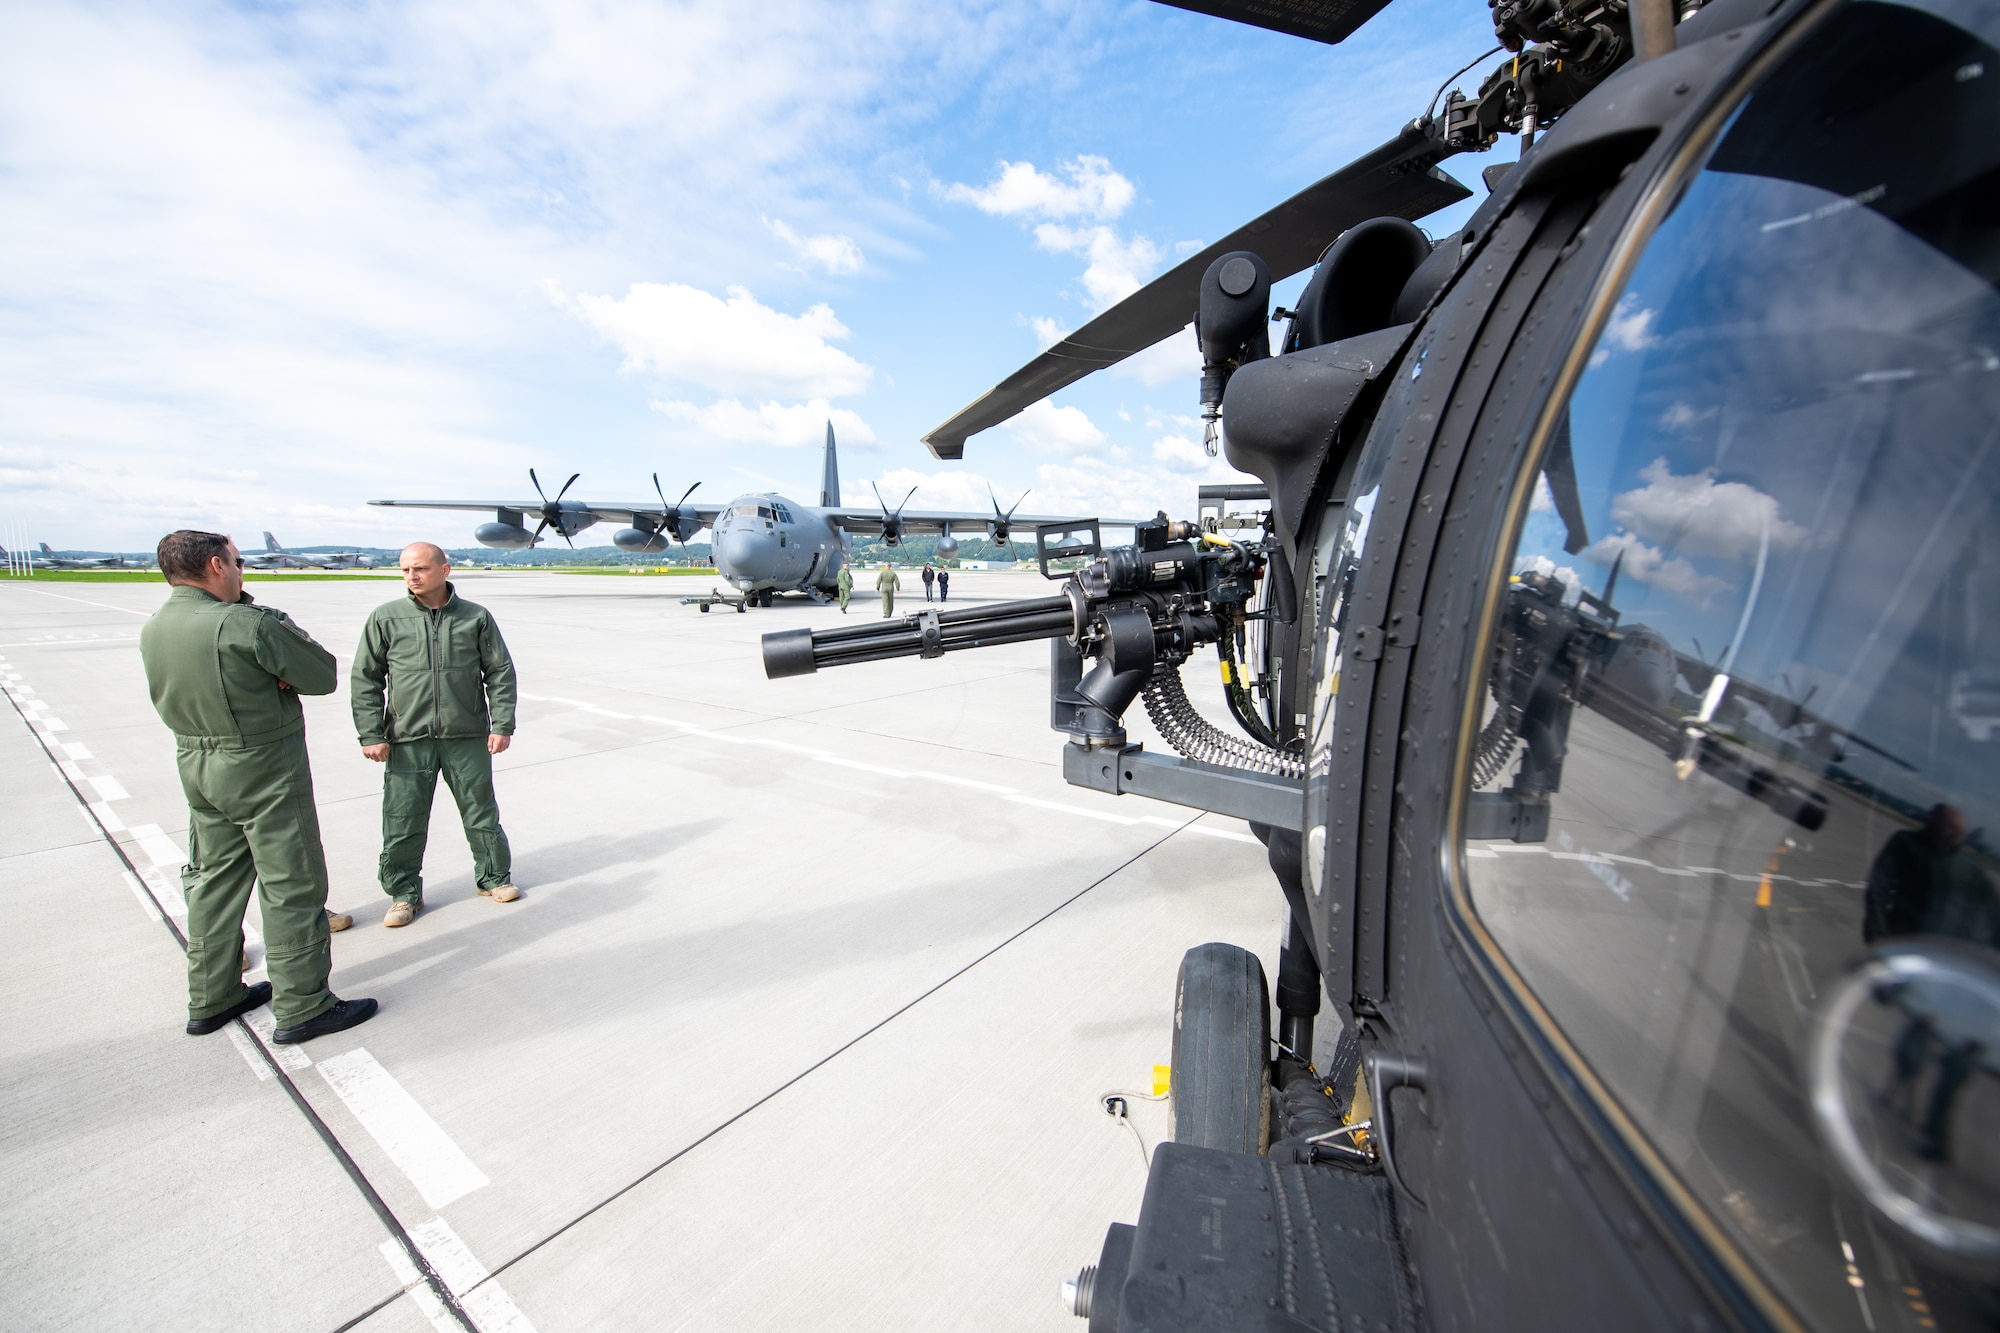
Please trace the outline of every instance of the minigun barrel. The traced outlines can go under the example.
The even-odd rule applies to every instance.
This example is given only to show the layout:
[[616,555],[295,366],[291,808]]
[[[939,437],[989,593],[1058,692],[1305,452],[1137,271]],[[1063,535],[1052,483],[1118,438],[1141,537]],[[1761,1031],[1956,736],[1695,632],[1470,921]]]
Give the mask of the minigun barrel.
[[947,652],[1048,638],[1075,630],[1075,614],[1068,595],[935,612],[927,611],[857,627],[817,631],[801,628],[764,634],[762,648],[767,677],[774,679],[812,673],[823,667],[909,656],[935,656]]

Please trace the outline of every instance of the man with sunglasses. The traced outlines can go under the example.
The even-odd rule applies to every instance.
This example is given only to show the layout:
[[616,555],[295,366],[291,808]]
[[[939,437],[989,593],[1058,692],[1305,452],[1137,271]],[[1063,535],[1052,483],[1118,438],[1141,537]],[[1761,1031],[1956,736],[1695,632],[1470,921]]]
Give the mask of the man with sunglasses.
[[[328,695],[337,686],[335,659],[283,613],[257,604],[243,589],[243,558],[228,536],[184,529],[167,535],[157,547],[158,566],[174,591],[141,630],[140,651],[154,707],[176,737],[176,762],[189,807],[188,862],[182,873],[188,915],[189,1035],[209,1034],[268,1001],[272,1004],[276,1043],[289,1045],[356,1026],[377,1012],[375,999],[338,1000],[327,987],[330,961],[328,882],[305,739],[301,694]],[[254,886],[260,897],[269,981],[246,987],[242,980],[242,921]]]

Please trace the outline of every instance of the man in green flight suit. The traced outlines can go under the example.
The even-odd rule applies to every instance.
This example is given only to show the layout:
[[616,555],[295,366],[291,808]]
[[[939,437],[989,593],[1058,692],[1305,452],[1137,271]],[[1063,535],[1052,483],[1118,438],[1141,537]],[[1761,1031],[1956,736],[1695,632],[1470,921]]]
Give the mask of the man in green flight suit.
[[[328,879],[305,740],[301,694],[328,695],[337,686],[336,660],[283,613],[257,604],[243,589],[242,556],[227,536],[184,529],[168,535],[157,547],[158,566],[174,590],[141,630],[140,649],[154,707],[176,736],[176,762],[189,807],[188,862],[182,873],[188,917],[189,1034],[209,1034],[268,1001],[272,1004],[276,1043],[289,1045],[356,1026],[378,1011],[375,999],[338,1000],[329,990]],[[242,979],[242,922],[254,886],[260,898],[269,981],[246,987]]]
[[501,903],[520,897],[511,880],[511,852],[498,816],[491,757],[509,748],[515,720],[516,678],[510,655],[490,612],[455,595],[447,555],[436,545],[420,541],[403,549],[400,562],[409,595],[378,607],[365,622],[350,678],[353,716],[364,756],[386,765],[383,789],[383,846],[379,866],[382,889],[393,899],[383,925],[396,928],[409,924],[423,907],[422,868],[432,803],[440,773],[454,798],[474,860],[478,892]]
[[882,565],[877,581],[877,587],[882,599],[882,617],[887,618],[892,616],[895,592],[900,589],[900,579],[886,560]]
[[836,580],[838,603],[844,615],[847,611],[853,588],[853,576],[848,566],[844,562],[837,574]]

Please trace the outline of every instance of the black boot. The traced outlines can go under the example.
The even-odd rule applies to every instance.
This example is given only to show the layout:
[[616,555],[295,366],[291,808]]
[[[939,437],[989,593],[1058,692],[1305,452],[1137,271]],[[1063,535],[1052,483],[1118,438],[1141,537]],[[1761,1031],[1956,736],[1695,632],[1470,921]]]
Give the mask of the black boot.
[[337,1000],[333,1006],[314,1017],[293,1026],[275,1029],[272,1040],[275,1044],[298,1044],[313,1038],[338,1032],[356,1026],[374,1016],[378,1009],[377,1001],[369,997],[352,1000]]

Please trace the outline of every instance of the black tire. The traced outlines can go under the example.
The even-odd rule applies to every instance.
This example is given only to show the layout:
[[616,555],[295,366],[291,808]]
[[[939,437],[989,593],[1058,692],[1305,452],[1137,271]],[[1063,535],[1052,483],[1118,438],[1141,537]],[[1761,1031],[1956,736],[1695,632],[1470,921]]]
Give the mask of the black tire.
[[1259,958],[1241,947],[1210,942],[1187,952],[1180,969],[1176,998],[1170,1096],[1174,1142],[1259,1155],[1269,1147],[1270,1047],[1269,990]]
[[699,606],[700,612],[705,614],[709,612],[709,604],[704,603]]

